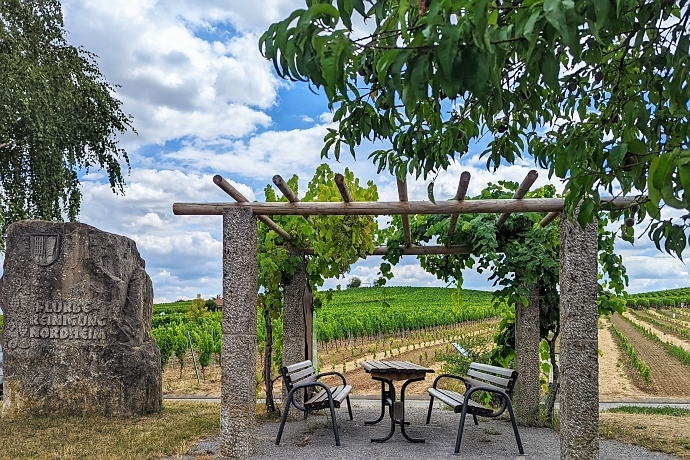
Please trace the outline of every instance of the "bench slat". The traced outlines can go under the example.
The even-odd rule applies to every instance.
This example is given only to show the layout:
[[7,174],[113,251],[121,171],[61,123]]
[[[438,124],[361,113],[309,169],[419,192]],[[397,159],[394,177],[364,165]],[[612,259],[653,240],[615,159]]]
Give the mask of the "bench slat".
[[469,369],[467,376],[475,378],[479,380],[485,380],[505,389],[509,388],[510,379],[508,379],[480,372],[473,369]]
[[[462,407],[464,403],[464,394],[448,390],[429,388],[428,393],[432,396],[440,400],[446,404],[452,407],[455,413],[458,413],[462,411]],[[468,402],[468,408],[467,412],[471,414],[482,415],[487,415],[493,413],[493,410],[482,405],[470,399]]]
[[286,366],[284,366],[284,368],[288,374],[307,368],[313,368],[312,363],[311,361],[307,360],[301,362]]
[[302,383],[302,380],[307,380],[308,377],[314,377],[314,370],[311,366],[309,368],[299,371],[288,374],[289,378],[293,384]]
[[[351,385],[341,385],[336,387],[331,388],[330,387],[335,407],[339,407],[342,402],[348,396],[352,389]],[[315,408],[316,407],[329,407],[327,394],[325,390],[321,390],[317,395],[305,402],[305,407]]]
[[514,370],[480,363],[473,362],[470,366],[471,369],[475,369],[479,371],[488,372],[494,374],[500,375],[509,378],[513,378]]
[[467,377],[465,380],[466,383],[473,387],[481,386],[493,390],[507,392],[506,388],[502,388],[482,381]]

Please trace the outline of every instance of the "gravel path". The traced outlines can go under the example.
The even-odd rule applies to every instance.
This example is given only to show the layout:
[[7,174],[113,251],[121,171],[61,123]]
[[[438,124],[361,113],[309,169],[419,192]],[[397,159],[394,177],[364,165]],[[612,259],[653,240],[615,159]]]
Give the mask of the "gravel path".
[[[370,442],[370,438],[383,436],[388,433],[389,421],[387,417],[379,425],[365,426],[363,421],[376,419],[380,410],[375,401],[353,401],[354,421],[347,420],[347,410],[343,408],[336,410],[340,429],[341,447],[335,447],[333,432],[325,415],[313,414],[306,421],[300,420],[287,423],[280,446],[274,445],[279,423],[269,422],[260,424],[256,430],[255,452],[251,459],[297,458],[304,459],[345,459],[349,460],[379,458],[408,459],[412,460],[446,458],[498,459],[529,458],[549,460],[560,458],[559,436],[556,431],[543,428],[520,428],[520,434],[526,454],[523,458],[519,454],[510,422],[502,420],[479,419],[479,425],[475,426],[470,417],[466,424],[459,457],[452,455],[459,421],[459,414],[435,408],[430,425],[425,425],[426,404],[421,401],[409,401],[405,416],[411,423],[407,431],[412,437],[425,437],[426,443],[415,444],[405,441],[398,428],[390,441],[380,444]],[[670,460],[674,457],[615,441],[600,441],[600,459],[605,460],[643,458],[647,460]],[[192,447],[184,459],[217,458],[219,451],[218,437],[204,440]]]

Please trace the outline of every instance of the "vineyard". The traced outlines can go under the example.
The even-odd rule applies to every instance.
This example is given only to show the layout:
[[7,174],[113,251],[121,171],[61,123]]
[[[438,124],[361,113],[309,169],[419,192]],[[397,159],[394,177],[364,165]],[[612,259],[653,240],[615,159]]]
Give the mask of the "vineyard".
[[[316,312],[316,331],[319,368],[341,368],[351,360],[350,369],[356,367],[355,360],[367,356],[382,358],[413,352],[417,354],[414,361],[419,361],[418,349],[435,345],[446,346],[461,335],[481,332],[485,342],[490,342],[496,327],[500,306],[492,304],[492,294],[488,292],[442,288],[387,287],[383,288],[360,288],[334,291]],[[159,345],[166,372],[179,378],[189,372],[189,368],[196,360],[201,378],[205,378],[209,365],[219,362],[221,346],[221,312],[193,311],[192,301],[154,305],[153,334]],[[282,336],[282,319],[273,321],[274,350],[275,354],[273,375],[281,363]],[[259,352],[264,350],[266,337],[263,318],[258,314],[257,333]],[[435,359],[438,352],[432,352],[431,357]],[[217,379],[215,372],[208,378]],[[430,352],[426,349],[426,359]]]

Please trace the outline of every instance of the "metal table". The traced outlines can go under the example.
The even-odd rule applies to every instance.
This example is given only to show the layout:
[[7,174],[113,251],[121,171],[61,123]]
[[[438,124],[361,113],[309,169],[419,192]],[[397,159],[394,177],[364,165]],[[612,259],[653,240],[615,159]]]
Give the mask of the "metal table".
[[[388,407],[391,420],[391,428],[387,436],[383,438],[373,438],[370,442],[384,442],[391,438],[394,433],[396,425],[400,425],[401,434],[410,442],[422,443],[426,440],[408,436],[405,430],[405,425],[410,423],[405,421],[404,415],[405,391],[408,385],[413,382],[425,380],[426,374],[435,372],[434,370],[411,362],[403,361],[362,361],[360,364],[365,371],[370,374],[373,380],[381,381],[381,414],[377,420],[364,422],[367,426],[381,422],[384,418],[386,407]],[[396,401],[396,394],[393,381],[405,380],[400,390],[400,401]]]

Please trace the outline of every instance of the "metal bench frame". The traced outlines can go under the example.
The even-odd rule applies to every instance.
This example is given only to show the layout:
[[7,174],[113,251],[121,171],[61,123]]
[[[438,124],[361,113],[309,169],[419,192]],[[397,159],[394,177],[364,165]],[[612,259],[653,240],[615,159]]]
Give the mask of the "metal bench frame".
[[[455,413],[461,412],[461,417],[458,429],[454,453],[458,455],[460,447],[465,422],[467,414],[472,414],[475,425],[478,425],[477,416],[493,418],[499,417],[507,409],[509,413],[520,455],[524,455],[524,452],[510,398],[518,375],[517,371],[473,362],[466,377],[450,374],[442,374],[435,379],[432,388],[428,389],[430,400],[426,422],[429,425],[435,397],[452,407]],[[498,395],[501,400],[501,406],[495,410],[469,399],[476,391],[484,391]],[[437,388],[438,382],[445,378],[460,380],[465,384],[466,389],[464,394]]]
[[[349,394],[352,389],[347,383],[343,374],[334,371],[316,374],[311,361],[307,360],[289,366],[285,366],[280,370],[288,391],[287,399],[284,403],[284,407],[280,425],[275,444],[279,445],[289,410],[291,405],[304,412],[305,420],[309,412],[329,408],[335,437],[336,446],[340,446],[339,433],[335,413],[335,408],[340,407],[342,400],[346,400],[350,420],[353,420]],[[318,387],[322,389],[319,393],[307,400],[302,406],[293,398],[296,391],[310,388],[314,389]],[[330,387],[317,379],[330,375],[338,375],[344,384],[336,387]]]

